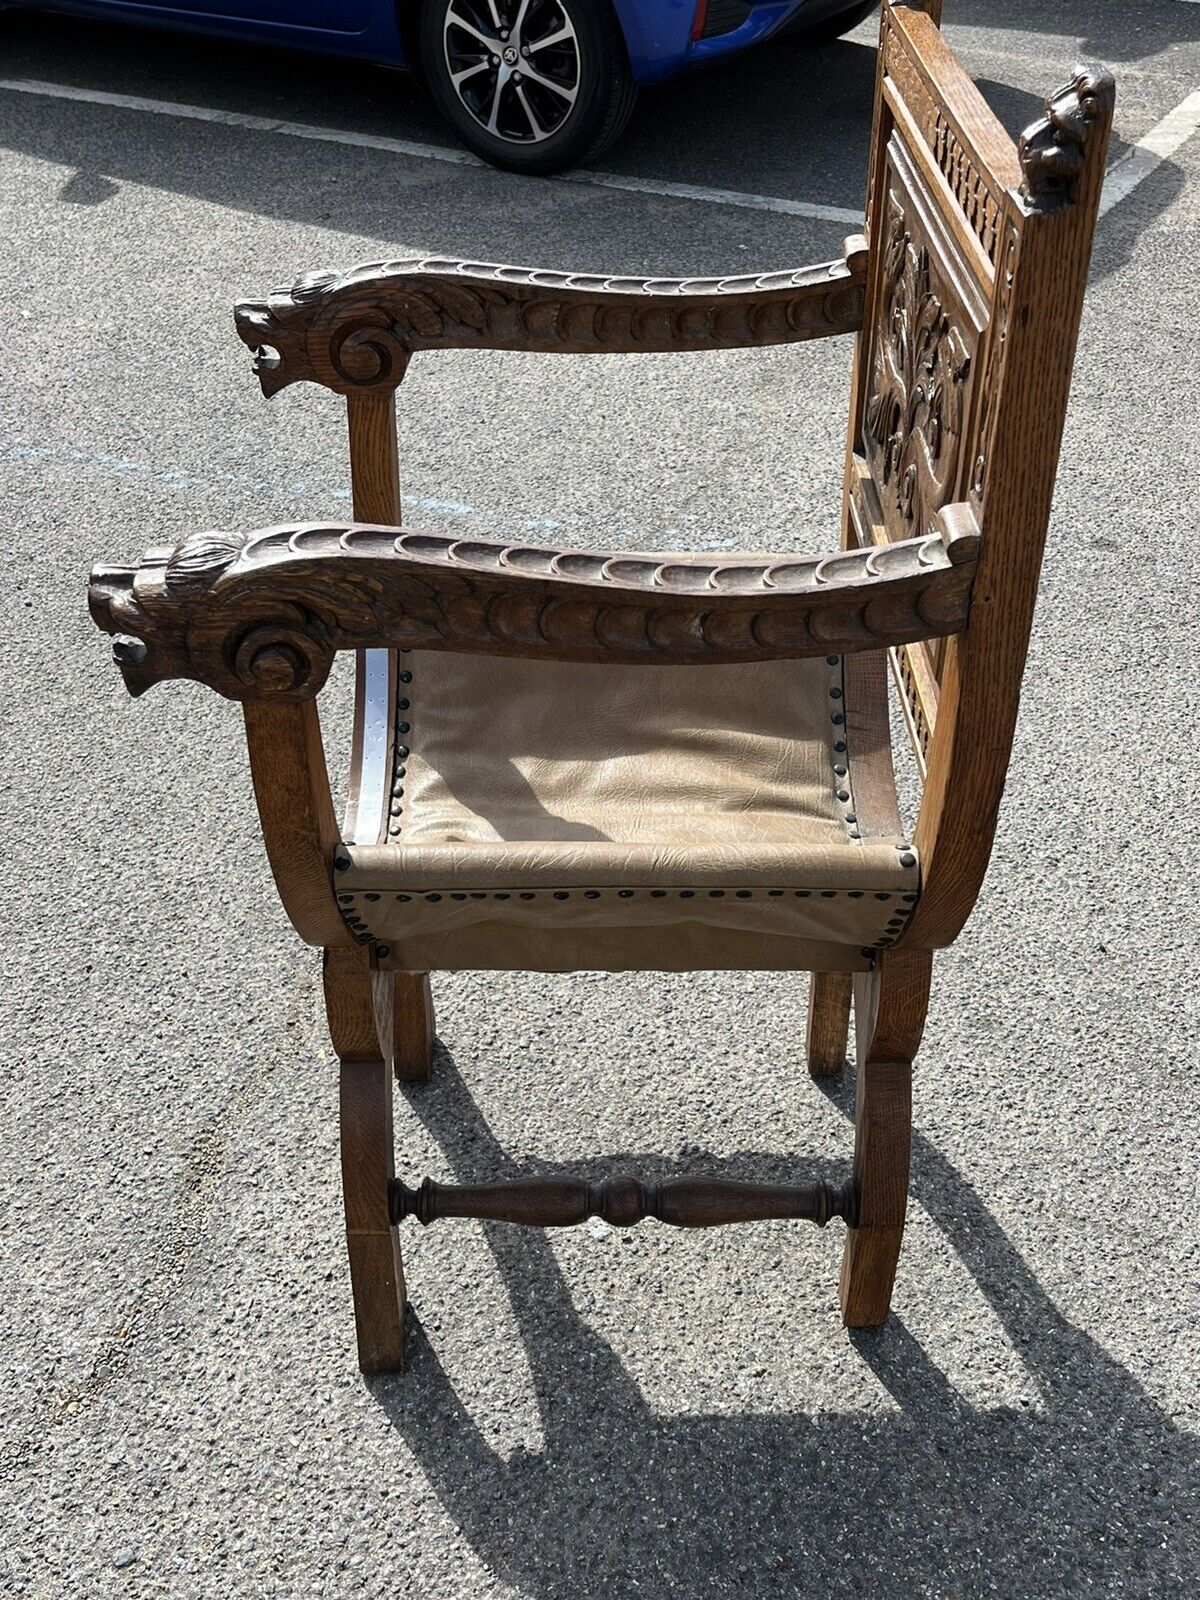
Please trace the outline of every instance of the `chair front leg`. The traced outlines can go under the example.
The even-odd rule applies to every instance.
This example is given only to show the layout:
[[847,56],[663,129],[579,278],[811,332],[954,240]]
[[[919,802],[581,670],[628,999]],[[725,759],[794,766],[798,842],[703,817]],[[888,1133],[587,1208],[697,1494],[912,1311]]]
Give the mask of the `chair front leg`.
[[390,1187],[394,1174],[392,1095],[395,984],[391,973],[380,972],[367,952],[358,947],[337,947],[324,951],[323,980],[330,1034],[340,1063],[340,1139],[346,1230],[360,1369],[367,1374],[401,1371],[403,1367],[406,1295],[398,1233],[390,1218]]
[[857,1045],[857,1071],[854,1176],[856,1199],[854,1225],[847,1230],[841,1277],[842,1319],[847,1327],[879,1326],[887,1319],[904,1226],[908,1192],[911,1133],[911,1064],[921,1040],[928,1002],[932,962],[930,950],[882,952],[873,971],[855,975],[853,982]]
[[839,1076],[845,1066],[852,990],[852,974],[830,971],[811,973],[808,1011],[806,1052],[809,1074],[814,1077]]

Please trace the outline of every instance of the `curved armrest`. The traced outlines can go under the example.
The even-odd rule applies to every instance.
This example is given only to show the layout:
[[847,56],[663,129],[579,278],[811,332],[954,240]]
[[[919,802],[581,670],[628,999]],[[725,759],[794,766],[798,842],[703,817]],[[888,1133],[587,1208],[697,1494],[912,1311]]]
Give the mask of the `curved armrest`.
[[260,301],[239,302],[234,311],[238,334],[252,350],[263,393],[270,396],[294,381],[314,381],[345,395],[398,386],[414,350],[486,348],[521,351],[598,353],[692,351],[778,344],[857,330],[862,326],[867,247],[861,235],[846,240],[844,258],[797,271],[716,279],[651,279],[593,276],[439,259],[412,260],[364,265],[342,273],[317,273]]
[[933,532],[922,538],[814,557],[702,558],[566,551],[418,534],[385,526],[320,524],[279,527],[245,535],[214,533],[191,535],[174,548],[149,551],[137,568],[96,567],[90,580],[89,605],[99,627],[119,636],[113,652],[134,695],[167,678],[195,678],[233,699],[306,700],[319,693],[337,650],[398,647],[607,663],[717,664],[879,648],[960,631],[966,622],[980,536],[969,507],[956,504],[937,514]]

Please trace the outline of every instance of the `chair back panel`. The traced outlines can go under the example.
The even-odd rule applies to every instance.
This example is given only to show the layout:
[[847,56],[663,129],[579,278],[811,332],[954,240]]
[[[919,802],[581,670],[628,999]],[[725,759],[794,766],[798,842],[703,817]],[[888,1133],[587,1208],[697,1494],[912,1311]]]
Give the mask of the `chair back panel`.
[[1113,108],[1113,81],[1102,68],[1080,67],[1015,145],[939,33],[940,0],[884,0],[867,197],[868,271],[863,329],[858,338],[847,451],[843,540],[846,545],[894,542],[930,532],[937,511],[960,502],[983,538],[968,629],[952,638],[899,647],[891,653],[899,696],[926,788],[917,838],[925,843],[923,900],[912,934],[947,943],[965,918],[982,878],[1007,764],[1046,532]]
[[933,19],[924,12],[886,4],[882,21],[868,213],[871,260],[850,445],[858,461],[847,488],[859,507],[860,533],[872,527],[878,513],[890,541],[929,532],[933,514],[950,502],[967,498],[973,480],[984,418],[982,373],[996,304],[997,262],[1004,246],[1005,196],[1021,175],[1015,147],[945,43]]

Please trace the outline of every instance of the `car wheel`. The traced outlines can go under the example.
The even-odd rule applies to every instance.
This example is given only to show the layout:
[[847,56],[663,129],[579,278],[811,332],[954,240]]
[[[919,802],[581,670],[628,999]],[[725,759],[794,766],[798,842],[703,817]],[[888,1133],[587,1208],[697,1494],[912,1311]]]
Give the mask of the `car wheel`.
[[809,26],[800,25],[788,31],[787,36],[804,45],[816,45],[831,42],[851,31],[878,7],[880,0],[861,0],[859,3]]
[[429,87],[441,111],[465,145],[493,165],[534,175],[559,172],[596,156],[621,133],[631,113],[636,93],[622,36],[610,6],[598,0],[425,0],[420,19],[421,58]]

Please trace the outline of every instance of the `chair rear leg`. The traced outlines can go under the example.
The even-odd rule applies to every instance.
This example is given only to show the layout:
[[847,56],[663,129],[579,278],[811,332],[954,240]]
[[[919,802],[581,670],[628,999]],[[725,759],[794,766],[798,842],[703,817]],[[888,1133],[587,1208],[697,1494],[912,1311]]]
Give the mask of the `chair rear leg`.
[[435,1024],[429,975],[425,973],[395,973],[394,978],[394,997],[393,1054],[396,1080],[401,1081],[420,1081],[429,1079],[435,1035]]
[[807,1062],[810,1076],[823,1077],[840,1075],[845,1065],[852,989],[852,974],[839,972],[821,971],[811,973],[807,1026]]
[[855,975],[853,984],[857,1045],[857,1069],[854,1180],[857,1198],[855,1225],[847,1230],[841,1277],[842,1318],[847,1327],[879,1326],[887,1319],[904,1226],[907,1203],[911,1136],[911,1065],[922,1036],[928,1001],[932,961],[931,952],[917,949],[881,953],[872,972]]
[[340,1138],[347,1241],[360,1367],[364,1373],[396,1372],[403,1368],[406,1296],[398,1233],[390,1218],[390,1186],[394,1173],[392,1097],[395,986],[390,973],[379,972],[367,951],[356,947],[325,949],[323,975],[329,1029],[340,1064]]

